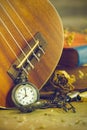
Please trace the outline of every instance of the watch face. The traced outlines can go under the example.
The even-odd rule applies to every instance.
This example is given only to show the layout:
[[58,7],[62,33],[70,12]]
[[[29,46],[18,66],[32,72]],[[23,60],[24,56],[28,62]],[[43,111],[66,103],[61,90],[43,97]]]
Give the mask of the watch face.
[[39,96],[38,94],[39,94],[37,90],[32,84],[27,83],[25,84],[21,84],[16,86],[13,90],[12,94],[12,98],[15,104],[18,105],[26,106],[33,103],[37,101]]

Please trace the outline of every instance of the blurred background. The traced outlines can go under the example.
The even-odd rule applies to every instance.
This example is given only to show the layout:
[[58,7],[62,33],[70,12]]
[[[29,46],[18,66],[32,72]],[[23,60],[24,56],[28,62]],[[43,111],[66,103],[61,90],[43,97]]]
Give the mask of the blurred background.
[[74,30],[82,30],[87,29],[87,0],[50,0],[53,5],[54,5],[58,12],[61,17],[63,24],[64,27],[66,28],[70,28]]

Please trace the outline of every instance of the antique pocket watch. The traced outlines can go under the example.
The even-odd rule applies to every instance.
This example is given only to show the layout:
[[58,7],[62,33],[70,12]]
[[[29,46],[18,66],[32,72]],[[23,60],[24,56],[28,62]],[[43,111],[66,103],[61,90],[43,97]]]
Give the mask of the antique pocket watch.
[[28,81],[25,77],[25,79],[20,77],[21,81],[20,79],[19,82],[18,81],[12,91],[12,100],[15,106],[21,110],[27,111],[26,108],[27,110],[29,106],[34,103],[38,101],[40,98],[39,90],[36,88],[36,86],[29,82]]

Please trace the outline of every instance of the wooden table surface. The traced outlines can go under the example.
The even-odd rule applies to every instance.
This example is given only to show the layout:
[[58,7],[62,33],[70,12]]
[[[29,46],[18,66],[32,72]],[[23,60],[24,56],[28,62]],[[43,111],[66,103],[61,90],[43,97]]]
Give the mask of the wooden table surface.
[[60,108],[56,108],[40,109],[33,111],[35,112],[29,113],[22,113],[18,110],[0,110],[0,130],[59,130],[57,129],[66,130],[87,130],[87,102],[75,102],[73,104],[76,109],[76,113],[71,112],[73,111],[66,112],[62,109]]

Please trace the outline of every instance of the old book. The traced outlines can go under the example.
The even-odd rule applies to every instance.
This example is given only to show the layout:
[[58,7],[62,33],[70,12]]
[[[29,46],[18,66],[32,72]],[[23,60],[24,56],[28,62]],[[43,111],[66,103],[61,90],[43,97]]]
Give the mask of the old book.
[[87,64],[87,45],[83,45],[85,46],[80,46],[72,48],[64,48],[60,59],[59,64],[65,66],[69,66],[73,67],[78,66],[82,66]]
[[76,32],[66,32],[65,35],[64,46],[62,54],[60,59],[59,64],[65,66],[72,66],[70,67],[81,66],[87,64],[87,34],[83,34]]
[[70,31],[72,32],[65,30],[64,31],[64,48],[71,48],[79,46],[87,45],[87,33],[74,32]]

